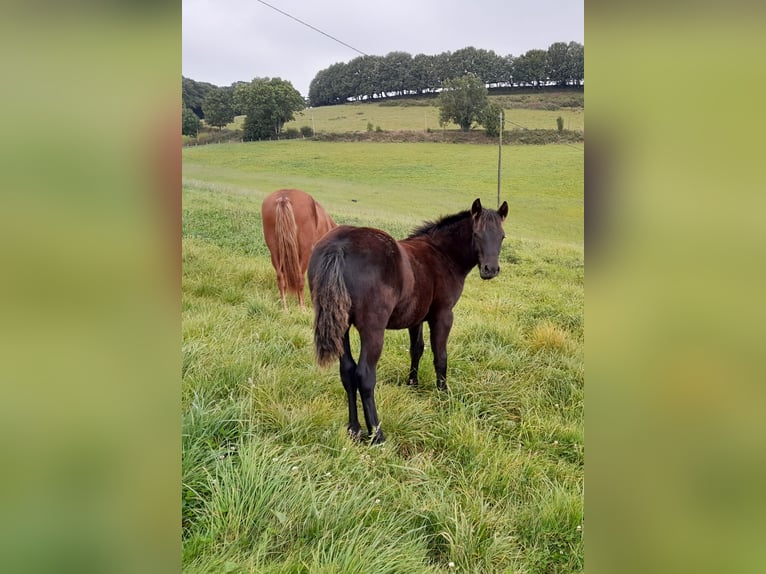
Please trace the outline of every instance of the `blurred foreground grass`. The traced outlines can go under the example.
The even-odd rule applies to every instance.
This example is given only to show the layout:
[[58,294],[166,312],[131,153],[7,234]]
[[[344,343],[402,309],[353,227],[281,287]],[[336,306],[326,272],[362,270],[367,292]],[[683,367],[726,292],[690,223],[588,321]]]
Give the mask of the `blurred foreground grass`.
[[4,86],[0,100],[4,117],[0,156],[0,439],[3,472],[0,481],[0,569],[7,572],[165,572],[179,569],[179,412],[179,222],[180,164],[178,103],[180,99],[180,3],[165,5],[11,3],[5,7],[0,29]]
[[588,531],[586,556],[589,570],[603,572],[758,572],[764,567],[758,541],[764,536],[766,502],[760,488],[766,477],[766,435],[763,431],[764,371],[762,356],[766,314],[760,295],[764,290],[763,246],[766,235],[760,136],[765,121],[757,111],[766,75],[753,56],[764,51],[763,10],[738,2],[725,8],[657,10],[638,15],[628,5],[612,5],[600,15],[589,3],[587,62],[590,130],[586,155],[586,205],[588,365],[587,419],[589,447],[586,475]]

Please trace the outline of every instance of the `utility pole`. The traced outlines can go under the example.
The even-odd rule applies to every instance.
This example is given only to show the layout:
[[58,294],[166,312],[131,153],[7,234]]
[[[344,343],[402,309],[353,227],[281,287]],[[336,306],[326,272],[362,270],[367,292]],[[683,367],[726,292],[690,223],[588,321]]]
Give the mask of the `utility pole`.
[[497,188],[497,208],[501,207],[500,206],[501,194],[501,176],[502,154],[502,138],[504,127],[504,112],[501,108],[500,115],[499,145],[498,150],[498,165]]

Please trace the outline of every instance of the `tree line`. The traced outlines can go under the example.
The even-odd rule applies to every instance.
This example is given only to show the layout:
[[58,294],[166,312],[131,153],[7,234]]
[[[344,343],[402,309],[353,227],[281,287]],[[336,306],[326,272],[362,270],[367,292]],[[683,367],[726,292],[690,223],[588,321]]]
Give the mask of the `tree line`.
[[446,82],[470,74],[477,76],[487,87],[515,87],[557,85],[582,85],[584,78],[584,46],[576,42],[557,42],[550,45],[547,50],[533,49],[517,57],[497,55],[494,51],[468,47],[452,52],[446,52],[436,55],[419,54],[414,57],[405,52],[392,52],[385,56],[360,56],[346,63],[336,63],[318,72],[309,87],[309,103],[313,106],[340,104],[346,102],[407,95],[417,95],[439,92]]
[[232,122],[237,115],[245,115],[243,130],[243,141],[249,141],[268,139],[279,136],[285,123],[294,119],[294,113],[305,108],[305,101],[289,81],[278,78],[256,78],[249,82],[236,82],[230,87],[218,87],[182,77],[182,131],[184,135],[196,136],[200,128],[200,118],[204,118],[206,123],[211,126],[221,128]]
[[[393,52],[385,56],[362,56],[345,63],[337,63],[319,72],[310,84],[308,103],[312,106],[333,105],[347,102],[398,96],[454,91],[456,80],[471,77],[471,87],[461,85],[461,90],[486,91],[486,87],[510,87],[556,85],[582,85],[584,78],[584,50],[581,44],[574,42],[556,42],[546,50],[533,49],[518,57],[496,55],[493,51],[470,47],[433,56],[419,54],[414,57],[405,52]],[[285,123],[294,119],[294,113],[305,108],[306,102],[290,82],[279,78],[256,78],[249,82],[236,82],[227,88],[182,77],[182,134],[197,136],[203,117],[208,125],[221,128],[233,121],[236,115],[245,115],[243,141],[278,138]],[[490,128],[497,113],[482,104],[482,114],[473,113],[469,126],[474,120]],[[465,130],[466,120],[458,114],[455,121]]]

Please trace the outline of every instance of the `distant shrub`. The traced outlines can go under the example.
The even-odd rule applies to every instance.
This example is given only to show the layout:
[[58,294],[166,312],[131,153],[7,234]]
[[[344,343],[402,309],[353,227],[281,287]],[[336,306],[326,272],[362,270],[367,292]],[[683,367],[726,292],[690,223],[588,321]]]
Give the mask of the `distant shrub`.
[[313,137],[314,133],[314,131],[312,127],[308,126],[303,126],[300,128],[300,132],[303,137]]
[[282,132],[282,136],[286,139],[296,139],[301,136],[301,132],[296,128],[291,127],[286,129]]
[[513,130],[506,130],[503,137],[504,143],[511,144],[522,144],[541,145],[555,143],[571,143],[584,141],[584,135],[582,131],[565,130],[559,131],[551,129],[547,130],[540,129],[528,130],[515,129]]
[[185,142],[185,145],[203,145],[217,143],[237,142],[242,140],[242,130],[230,130],[225,128],[221,130],[207,127],[203,127],[199,132],[195,139]]
[[500,125],[504,123],[501,119],[503,111],[501,106],[496,103],[490,102],[481,113],[479,119],[479,123],[485,127],[486,136],[495,138],[499,136],[500,130],[505,127]]
[[184,106],[182,110],[182,135],[193,137],[197,137],[199,131],[201,127],[201,122],[198,116],[188,107]]
[[366,129],[368,132],[372,132],[374,128],[373,124],[370,122],[368,122],[367,125]]
[[580,99],[575,98],[571,98],[560,103],[560,107],[565,107],[576,108],[584,106],[584,102],[581,97]]
[[562,132],[564,128],[564,119],[560,116],[558,116],[556,120],[557,124],[557,128],[559,132]]
[[379,107],[427,107],[433,105],[432,101],[427,99],[396,99],[392,100],[386,100],[379,103]]
[[378,132],[379,133],[384,131],[382,129],[379,125],[375,127],[375,132]]

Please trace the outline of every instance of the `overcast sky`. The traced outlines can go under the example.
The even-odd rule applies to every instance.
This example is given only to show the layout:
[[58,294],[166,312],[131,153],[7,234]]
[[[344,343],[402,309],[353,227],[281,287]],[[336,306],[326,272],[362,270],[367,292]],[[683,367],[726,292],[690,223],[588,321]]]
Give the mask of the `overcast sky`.
[[183,76],[225,87],[236,81],[249,81],[256,77],[279,77],[290,82],[302,95],[307,96],[310,83],[318,72],[337,62],[347,62],[363,53],[382,56],[394,51],[433,55],[470,46],[494,51],[501,56],[522,54],[531,49],[547,49],[550,44],[559,41],[584,43],[584,0],[264,0],[269,4],[339,40],[334,40],[280,13],[256,0],[182,0],[183,38]]

